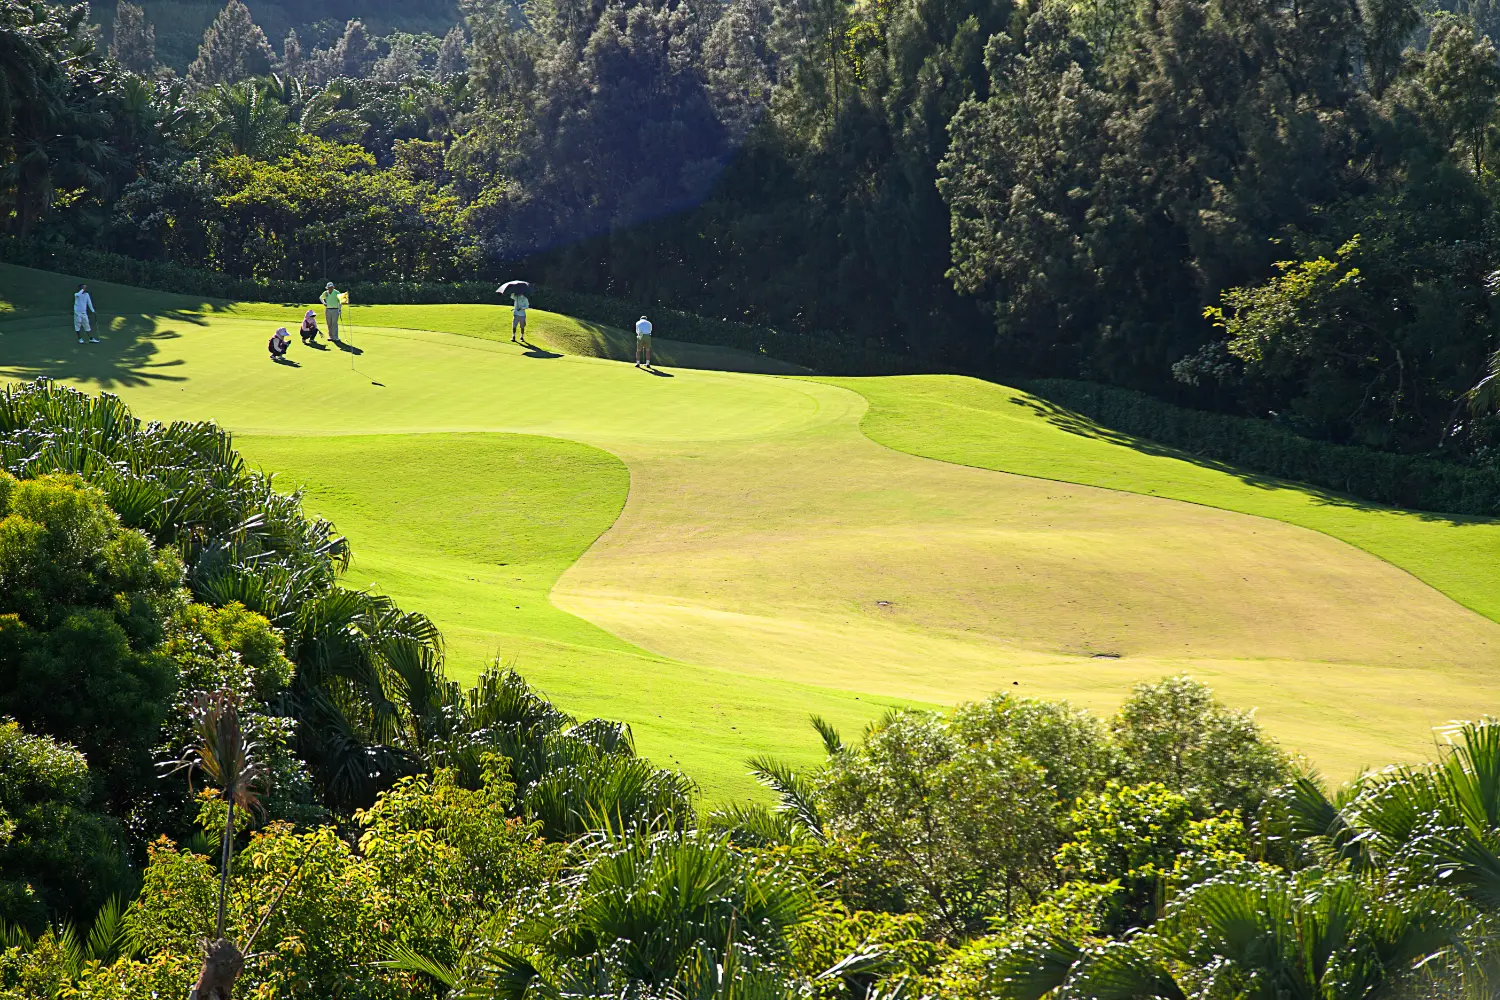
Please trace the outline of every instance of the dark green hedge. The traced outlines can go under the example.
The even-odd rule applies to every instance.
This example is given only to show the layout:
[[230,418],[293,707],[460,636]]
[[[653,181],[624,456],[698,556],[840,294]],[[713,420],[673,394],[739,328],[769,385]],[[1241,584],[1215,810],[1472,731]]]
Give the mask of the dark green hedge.
[[[58,244],[0,240],[0,261],[99,280],[175,293],[227,300],[303,303],[315,302],[322,291],[325,283],[242,278],[160,262],[138,260],[124,255]],[[356,282],[339,286],[356,301],[371,304],[423,304],[495,301],[493,283],[483,282],[428,284],[409,282]]]
[[[831,374],[890,374],[910,371],[909,362],[867,347],[851,347],[830,333],[777,329],[706,317],[669,308],[542,286],[532,295],[535,307],[629,330],[643,311],[650,315],[658,335],[666,339],[741,349]],[[142,261],[123,255],[64,245],[0,239],[0,261],[98,280],[169,292],[228,300],[304,303],[316,301],[324,283],[239,278],[162,262]],[[499,303],[493,282],[432,283],[359,281],[339,285],[357,303],[384,304]]]
[[1500,516],[1500,473],[1487,469],[1466,467],[1425,457],[1400,455],[1307,439],[1268,421],[1203,412],[1171,405],[1138,392],[1087,382],[1048,379],[1031,382],[1026,387],[1037,395],[1076,412],[1108,428],[1265,475],[1302,482],[1364,500],[1411,509],[1462,515]]

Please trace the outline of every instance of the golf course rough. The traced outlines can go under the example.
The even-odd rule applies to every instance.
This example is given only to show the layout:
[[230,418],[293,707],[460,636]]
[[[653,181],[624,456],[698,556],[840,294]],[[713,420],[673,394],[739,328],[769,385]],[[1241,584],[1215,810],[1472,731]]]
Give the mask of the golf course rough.
[[[69,279],[11,268],[0,272],[11,310],[0,317],[1,379],[49,376],[87,389],[116,391],[145,418],[213,418],[232,430],[248,458],[305,490],[308,510],[332,518],[354,543],[349,584],[372,587],[432,616],[447,637],[450,674],[466,680],[499,656],[571,711],[629,720],[643,753],[692,773],[711,800],[754,794],[743,759],[767,751],[806,763],[821,755],[806,714],[823,714],[849,732],[894,704],[942,705],[999,691],[1059,697],[1107,711],[1139,680],[1189,671],[1233,705],[1256,706],[1266,729],[1335,778],[1431,749],[1431,727],[1495,705],[1500,524],[1389,512],[1185,459],[1065,421],[1025,394],[974,380],[942,377],[836,380],[675,368],[653,374],[613,360],[627,342],[614,332],[532,310],[532,348],[510,344],[508,309],[478,306],[353,306],[344,334],[362,353],[292,349],[300,368],[271,364],[262,347],[271,329],[296,319],[298,307],[215,304],[95,284],[105,343],[77,346],[67,329],[66,294],[41,299],[38,287],[70,292]],[[778,372],[766,358],[677,344],[681,362]]]

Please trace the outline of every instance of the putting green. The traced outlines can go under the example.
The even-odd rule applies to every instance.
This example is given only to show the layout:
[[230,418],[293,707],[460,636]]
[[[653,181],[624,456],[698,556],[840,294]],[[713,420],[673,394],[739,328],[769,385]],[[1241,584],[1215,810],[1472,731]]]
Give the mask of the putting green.
[[[650,756],[680,763],[716,798],[747,793],[743,757],[767,750],[810,761],[818,748],[804,717],[815,710],[850,728],[890,703],[944,704],[1003,688],[1110,709],[1134,681],[1186,669],[1234,704],[1258,706],[1268,729],[1335,775],[1425,752],[1432,725],[1493,708],[1500,692],[1493,670],[1500,625],[1441,594],[1430,582],[1483,611],[1454,581],[1493,587],[1496,568],[1441,531],[1462,526],[1333,504],[1304,491],[1251,485],[1230,473],[1063,431],[1056,416],[1012,404],[1010,391],[968,380],[820,380],[680,369],[655,374],[557,347],[617,356],[619,335],[543,314],[533,319],[538,351],[509,344],[507,311],[492,306],[355,308],[349,337],[365,354],[292,350],[297,368],[266,361],[267,319],[295,320],[295,308],[220,306],[119,291],[132,309],[98,345],[75,345],[62,315],[20,304],[0,326],[1,378],[40,375],[119,392],[145,417],[212,417],[237,432],[252,458],[308,487],[308,508],[333,517],[356,544],[352,584],[371,584],[435,618],[449,638],[451,672],[470,677],[495,655],[518,666],[570,709],[628,719]],[[1326,508],[1369,530],[1360,550],[1309,518]],[[712,362],[766,371],[766,359],[716,350]],[[1451,555],[1429,566],[1411,555],[1441,536]],[[54,277],[11,269],[0,276],[41,285]],[[1281,507],[1251,508],[1256,490],[1281,497]],[[107,309],[116,290],[101,287],[94,296]]]

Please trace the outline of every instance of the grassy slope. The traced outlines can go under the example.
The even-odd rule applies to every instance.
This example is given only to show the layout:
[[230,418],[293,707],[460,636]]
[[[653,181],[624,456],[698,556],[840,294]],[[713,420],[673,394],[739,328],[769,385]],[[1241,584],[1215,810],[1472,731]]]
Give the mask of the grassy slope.
[[[330,518],[352,539],[356,555],[347,582],[397,595],[406,606],[429,612],[443,629],[452,673],[468,681],[493,658],[516,666],[573,712],[629,720],[644,750],[660,761],[683,767],[700,779],[711,797],[734,796],[752,791],[743,777],[742,758],[784,739],[785,723],[810,710],[825,712],[853,727],[878,708],[837,693],[775,683],[738,683],[643,651],[552,605],[547,597],[557,577],[613,522],[625,500],[629,477],[619,460],[596,448],[551,438],[503,434],[430,434],[317,437],[242,436],[236,441],[251,460],[278,471],[283,484],[305,487],[307,508]],[[812,760],[816,742],[796,732],[792,755]]]
[[[438,325],[459,327],[472,341],[398,330],[376,333],[362,323],[371,313],[356,308],[348,337],[373,349],[362,356],[292,347],[303,368],[270,366],[261,347],[272,325],[294,323],[301,310],[259,303],[238,306],[90,281],[103,317],[100,345],[76,345],[64,310],[76,283],[57,275],[0,265],[0,380],[43,376],[123,395],[144,417],[216,419],[230,428],[249,459],[307,489],[308,510],[332,518],[355,544],[350,584],[373,585],[435,618],[448,641],[450,673],[469,680],[496,657],[517,667],[571,711],[629,720],[645,753],[689,770],[713,799],[758,793],[742,766],[746,756],[771,748],[805,764],[821,757],[820,743],[804,719],[816,711],[853,730],[894,701],[774,679],[749,679],[651,654],[552,606],[546,598],[556,578],[617,515],[629,480],[623,465],[605,451],[556,438],[471,432],[522,429],[579,438],[597,432],[601,420],[628,436],[676,435],[703,411],[718,408],[710,436],[773,429],[787,419],[753,383],[725,396],[722,376],[685,374],[659,384],[681,388],[692,416],[661,402],[657,379],[628,367],[492,343],[492,326],[508,331],[509,311],[490,307],[437,307]],[[597,327],[533,311],[534,341],[596,345]],[[684,345],[688,360],[759,368],[765,360],[723,349]],[[473,363],[506,365],[506,378],[465,383],[453,376]],[[383,319],[420,326],[421,307],[388,307]],[[629,374],[634,381],[605,388],[598,376]],[[604,331],[613,350],[630,342],[617,332]],[[552,365],[568,365],[570,375],[546,376]]]
[[[270,320],[295,321],[296,308],[216,306],[100,286],[95,299],[118,313],[103,345],[76,346],[66,328],[64,280],[9,268],[0,277],[16,312],[0,324],[1,378],[42,374],[120,393],[145,416],[215,417],[245,437],[251,456],[309,486],[309,505],[346,526],[360,555],[354,575],[433,615],[450,636],[454,674],[471,677],[498,650],[573,710],[630,719],[648,753],[687,766],[715,797],[747,790],[741,760],[766,749],[809,760],[817,753],[804,713],[817,710],[848,727],[893,701],[948,702],[1005,687],[1110,708],[1134,680],[1184,668],[1208,679],[1234,704],[1257,705],[1274,733],[1336,772],[1423,752],[1429,725],[1500,703],[1500,683],[1490,668],[1500,626],[1463,609],[1405,573],[1322,534],[1219,509],[930,461],[874,444],[860,429],[893,434],[909,421],[880,388],[922,396],[921,379],[846,382],[877,401],[869,417],[860,394],[815,381],[680,370],[653,375],[603,360],[522,349],[484,337],[509,321],[498,307],[372,307],[352,314],[360,356],[292,348],[300,368],[270,365],[262,351]],[[1080,441],[1034,416],[1033,470],[1063,479]],[[511,435],[561,437],[612,453],[628,467],[629,493],[617,523],[556,579],[620,503],[620,465],[579,445]],[[922,410],[905,446],[919,451],[933,434],[978,435],[985,415],[948,427]],[[536,338],[592,336],[582,323],[544,317]],[[366,325],[373,317],[394,325],[458,330],[469,338]],[[517,483],[508,470],[539,470],[540,482]],[[534,526],[521,510],[552,507]],[[1085,473],[1100,461],[1087,453],[1075,462]]]
[[1320,531],[1372,553],[1400,567],[1469,608],[1500,622],[1500,521],[1386,509],[1293,483],[1247,474],[1221,463],[1202,460],[1106,429],[1018,389],[958,376],[910,376],[893,378],[823,380],[858,391],[871,404],[861,427],[872,439],[902,452],[964,465],[1179,500],[1270,518]]

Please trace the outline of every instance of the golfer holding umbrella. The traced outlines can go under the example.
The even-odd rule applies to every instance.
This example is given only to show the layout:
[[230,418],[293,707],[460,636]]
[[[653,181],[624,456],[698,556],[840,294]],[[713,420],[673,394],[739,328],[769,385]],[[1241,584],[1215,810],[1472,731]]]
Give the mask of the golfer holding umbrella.
[[511,295],[513,303],[513,318],[512,341],[517,343],[517,335],[519,332],[520,343],[525,343],[526,315],[529,304],[528,294],[530,290],[530,286],[528,282],[520,280],[506,282],[497,290],[500,295]]

